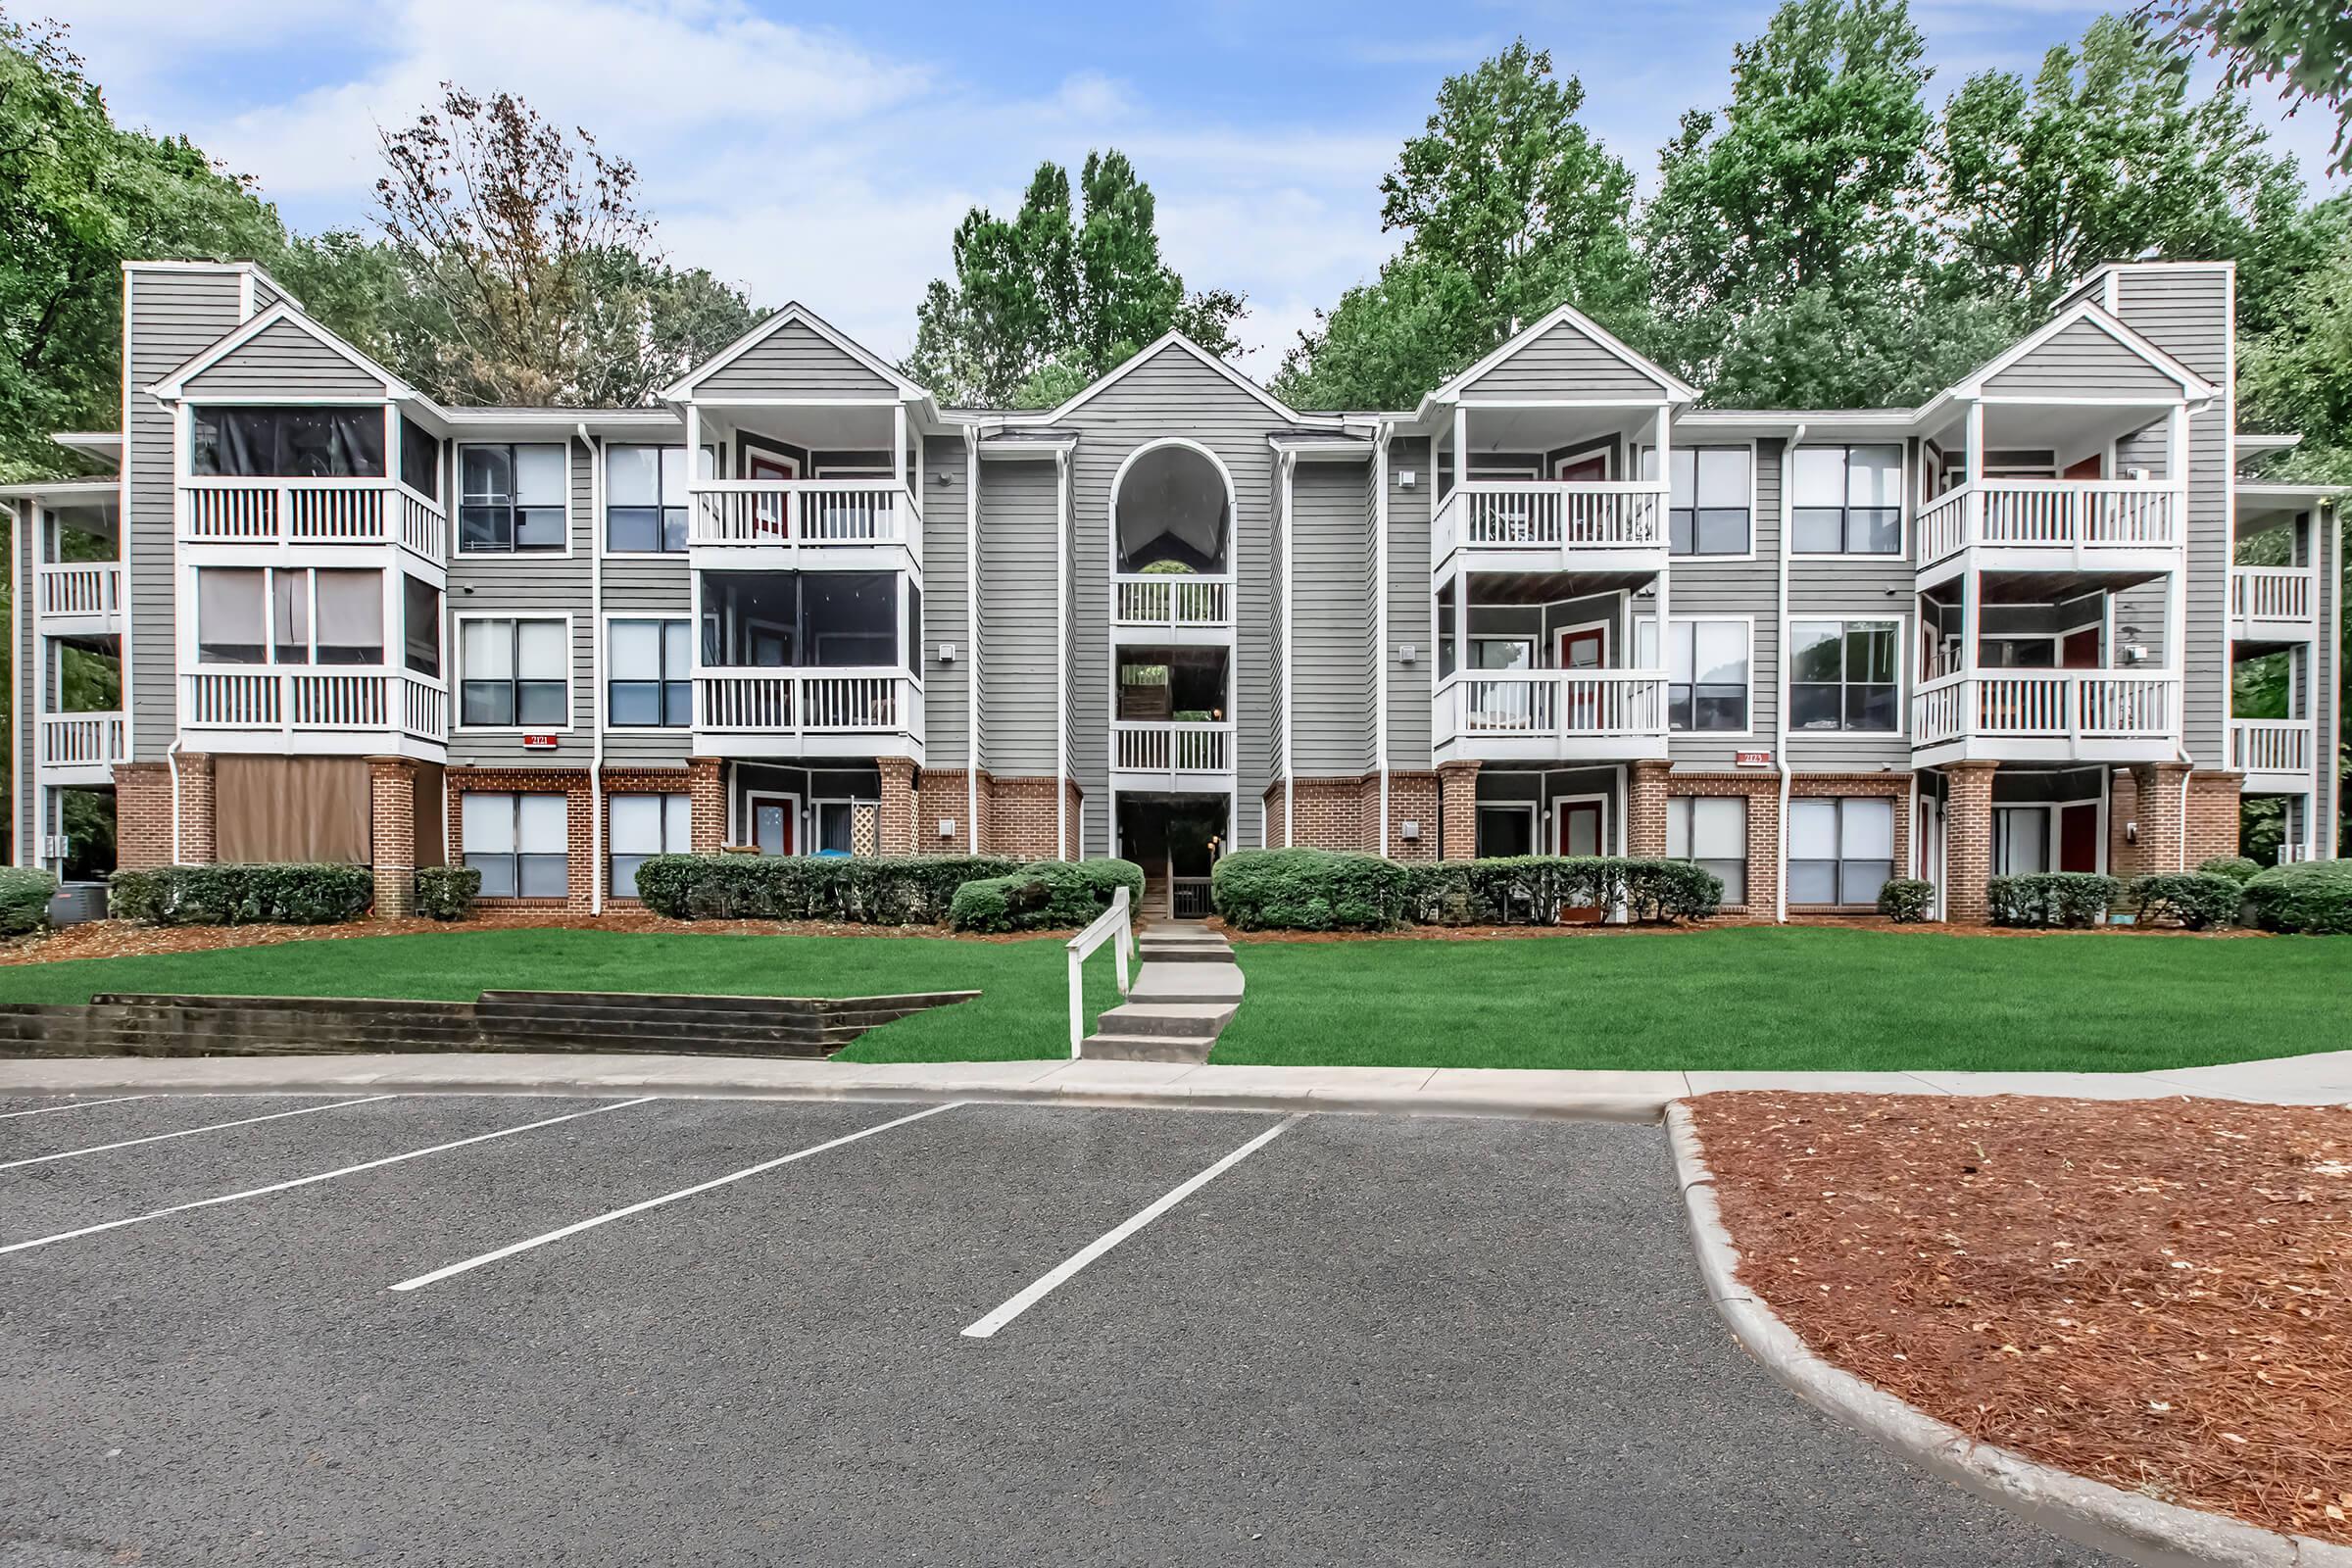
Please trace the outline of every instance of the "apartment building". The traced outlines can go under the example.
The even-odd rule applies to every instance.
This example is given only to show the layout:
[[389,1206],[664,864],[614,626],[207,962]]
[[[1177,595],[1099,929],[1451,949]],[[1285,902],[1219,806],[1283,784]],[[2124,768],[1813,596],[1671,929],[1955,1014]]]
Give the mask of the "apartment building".
[[[1981,918],[1987,877],[2006,870],[2162,870],[2236,850],[2241,796],[2282,799],[2288,857],[2333,853],[2339,542],[2329,490],[2253,480],[2244,466],[2281,443],[2233,429],[2231,269],[2203,263],[2111,266],[2086,278],[2042,327],[1921,408],[1798,412],[1722,410],[1570,309],[1556,311],[1404,412],[1302,415],[1176,335],[1047,413],[951,410],[808,310],[792,305],[639,410],[442,408],[327,331],[252,266],[143,263],[126,269],[122,429],[64,436],[91,476],[15,488],[17,857],[84,882],[111,869],[92,824],[111,821],[120,865],[331,858],[374,866],[381,909],[406,908],[415,866],[460,859],[482,868],[485,898],[596,910],[626,906],[651,853],[1124,855],[1147,865],[1156,907],[1201,911],[1212,859],[1235,848],[1310,844],[1419,859],[1544,851],[1690,857],[1724,877],[1730,906],[1758,919],[1867,908],[1888,875],[1928,876],[1951,919]],[[2233,662],[2283,659],[2293,710],[2282,719],[2231,714]]]

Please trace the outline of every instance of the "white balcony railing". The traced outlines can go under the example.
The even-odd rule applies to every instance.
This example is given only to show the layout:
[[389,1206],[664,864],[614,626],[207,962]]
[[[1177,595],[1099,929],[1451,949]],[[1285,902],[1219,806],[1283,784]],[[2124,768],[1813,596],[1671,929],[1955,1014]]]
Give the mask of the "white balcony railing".
[[43,765],[61,767],[106,767],[127,760],[124,717],[121,711],[94,711],[44,715],[40,719],[40,760]]
[[1144,573],[1116,575],[1113,580],[1114,622],[1121,627],[1149,627],[1172,629],[1229,627],[1233,624],[1231,584],[1228,579]]
[[778,549],[903,546],[919,555],[921,534],[919,505],[909,488],[894,480],[700,480],[691,484],[690,544],[697,546],[741,546]]
[[2314,614],[2316,576],[2309,568],[2232,566],[2230,576],[2230,616],[2236,619],[2262,619],[2285,621],[2310,621]]
[[1473,480],[1456,487],[1444,501],[1433,523],[1432,563],[1442,563],[1455,548],[1585,552],[1667,549],[1667,487],[1651,481],[1496,481]]
[[906,670],[889,668],[813,670],[705,668],[695,675],[698,730],[744,733],[882,732],[921,735],[922,688]]
[[1441,683],[1435,695],[1437,741],[1441,744],[1484,738],[1590,739],[1662,739],[1666,733],[1666,672],[1654,669],[1581,669],[1456,675]]
[[318,545],[398,544],[435,563],[447,557],[447,513],[440,504],[395,480],[361,478],[197,478],[181,482],[181,537],[191,543],[245,545],[284,543]]
[[2172,548],[2182,542],[2180,491],[2167,481],[1999,479],[1961,485],[1931,502],[1919,514],[1920,564],[1927,566],[1972,545],[2058,551]]
[[45,616],[110,616],[120,614],[122,609],[122,570],[115,562],[42,565],[38,572],[39,613]]
[[1912,698],[1913,745],[1926,747],[1973,737],[2047,740],[2164,740],[2177,735],[2180,678],[2176,674],[2087,670],[2080,671],[2003,671],[1948,675],[1918,687]]
[[252,670],[204,670],[182,676],[182,727],[204,729],[267,729],[348,732],[371,736],[395,732],[432,743],[447,742],[449,698],[445,687],[406,671]]
[[1120,720],[1113,723],[1113,769],[1125,772],[1154,773],[1174,777],[1231,774],[1234,770],[1234,724],[1230,721],[1184,721]]
[[2310,720],[2234,719],[2230,720],[2230,768],[2245,772],[2307,773],[2312,769],[2316,728]]

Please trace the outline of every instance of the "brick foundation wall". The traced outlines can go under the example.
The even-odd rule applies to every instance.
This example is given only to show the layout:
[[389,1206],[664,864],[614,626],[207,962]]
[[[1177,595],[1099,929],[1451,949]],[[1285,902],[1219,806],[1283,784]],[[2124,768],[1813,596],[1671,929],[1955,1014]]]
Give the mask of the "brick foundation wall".
[[1655,760],[1634,761],[1629,769],[1626,825],[1628,857],[1653,859],[1664,856],[1666,840],[1666,804],[1671,763]]
[[205,754],[182,753],[178,760],[178,785],[180,808],[178,859],[187,864],[213,864],[218,858],[213,759]]
[[2135,764],[2131,770],[2134,799],[2132,818],[2137,822],[2137,844],[2125,846],[2126,859],[2112,866],[2115,875],[2128,876],[2183,870],[2183,783],[2190,771],[2184,763]]
[[2190,774],[2187,808],[2185,868],[2192,869],[2211,858],[2238,855],[2240,835],[2240,804],[2242,774],[2224,770],[2199,770]]
[[[483,899],[483,906],[501,908],[563,908],[575,913],[588,913],[592,907],[594,864],[594,807],[586,769],[553,769],[459,767],[451,769],[446,776],[446,830],[451,863],[463,863],[463,798],[469,793],[564,794],[567,798],[567,877],[565,899]],[[699,812],[694,830],[699,838]]]
[[1980,925],[1988,918],[1987,884],[1992,873],[1993,852],[1991,790],[1997,763],[1956,762],[1944,768],[1947,780],[1944,828],[1945,909],[1947,921]]
[[1294,778],[1295,800],[1288,795],[1282,780],[1270,785],[1265,794],[1266,841],[1270,847],[1301,847],[1343,852],[1378,853],[1378,774]]
[[879,779],[877,854],[887,857],[902,857],[918,852],[915,817],[915,764],[906,758],[880,758],[875,760]]
[[1262,797],[1263,814],[1263,841],[1266,848],[1275,849],[1294,847],[1286,836],[1286,813],[1287,792],[1283,782],[1278,779],[1268,786]]
[[[1022,858],[1055,858],[1056,780],[1051,776],[1018,778],[994,778],[991,808],[983,842],[984,853]],[[1074,840],[1079,829],[1075,785],[1067,787],[1069,837]]]
[[117,805],[117,863],[122,869],[152,869],[172,863],[172,783],[168,764],[157,762],[117,763],[113,770]]
[[2136,873],[2138,853],[2136,847],[2126,842],[2126,824],[2137,819],[2137,785],[2131,768],[2116,768],[2109,771],[2107,866],[2110,873],[2124,878]]
[[696,756],[689,760],[686,772],[688,792],[691,798],[690,818],[691,853],[701,855],[717,854],[723,848],[726,833],[727,809],[721,759]]
[[1444,763],[1437,770],[1441,810],[1440,858],[1446,860],[1476,858],[1476,780],[1481,764],[1475,760]]
[[[1390,833],[1392,857],[1404,861],[1431,861],[1439,858],[1442,847],[1440,824],[1442,800],[1441,782],[1436,772],[1391,772]],[[1418,823],[1419,837],[1411,841],[1403,837],[1403,823]]]
[[[1679,797],[1744,797],[1746,801],[1746,884],[1743,904],[1725,906],[1726,911],[1770,918],[1777,913],[1779,893],[1780,806],[1778,773],[1666,773],[1658,782],[1664,790],[1657,803],[1654,850],[1631,849],[1634,857],[1656,858],[1665,854],[1665,799]],[[1635,822],[1629,815],[1629,845]]]
[[[915,783],[913,848],[915,854],[966,854],[973,841],[972,800],[968,790],[969,773],[961,769],[925,769],[920,772]],[[954,834],[946,839],[939,836],[938,825],[943,818],[955,823]],[[993,785],[985,771],[980,776],[980,798],[984,803]]]
[[416,762],[404,757],[377,757],[368,759],[370,785],[370,853],[373,889],[373,911],[378,918],[402,918],[416,913]]
[[[1790,789],[1791,799],[1836,798],[1883,798],[1894,801],[1892,859],[1894,877],[1908,877],[1913,814],[1910,804],[1913,774],[1903,773],[1831,774],[1791,774]],[[1808,910],[1842,906],[1805,906]]]

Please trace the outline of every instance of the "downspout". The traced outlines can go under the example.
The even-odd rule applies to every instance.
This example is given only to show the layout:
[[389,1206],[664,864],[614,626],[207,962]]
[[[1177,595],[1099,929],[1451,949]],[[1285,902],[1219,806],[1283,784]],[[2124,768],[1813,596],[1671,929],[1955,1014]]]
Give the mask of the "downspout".
[[982,757],[982,683],[978,556],[979,544],[978,514],[980,504],[978,427],[968,423],[963,428],[967,462],[965,533],[967,632],[967,792],[966,824],[967,854],[976,857],[980,854],[977,818],[978,779]]
[[[591,465],[591,620],[592,642],[592,758],[590,766],[592,881],[591,913],[601,915],[605,910],[608,863],[606,853],[606,807],[602,782],[606,722],[605,705],[603,603],[601,583],[604,551],[602,453],[584,420],[574,426],[579,439],[589,453]],[[687,466],[693,471],[696,466],[690,459]]]
[[[35,780],[33,792],[36,808],[40,801],[36,761],[31,760],[27,725],[27,709],[38,709],[44,669],[33,668],[32,703],[26,703],[24,672],[19,661],[12,662],[12,704],[11,748],[8,777],[11,788],[11,842],[13,864],[39,865],[41,857],[26,858],[27,815],[24,809],[24,780],[18,770],[30,768]],[[9,503],[11,606],[10,634],[13,645],[23,646],[19,630],[27,612],[24,592],[22,564],[30,544],[26,529],[39,527],[37,507],[30,501]],[[127,726],[129,710],[125,705],[124,717]]]
[[1292,541],[1295,524],[1295,493],[1296,453],[1287,451],[1281,457],[1282,536],[1280,568],[1282,600],[1281,624],[1283,651],[1280,676],[1282,693],[1282,766],[1285,790],[1284,849],[1295,847],[1295,773],[1292,741],[1294,720],[1292,668],[1294,658],[1292,604],[1295,593]]
[[1389,484],[1388,454],[1394,426],[1385,419],[1378,426],[1374,454],[1374,540],[1375,709],[1374,721],[1380,819],[1378,852],[1385,859],[1390,854],[1391,779],[1388,717],[1389,699],[1388,590],[1387,572],[1389,514]]
[[1805,421],[1796,422],[1783,453],[1779,514],[1778,637],[1776,655],[1778,696],[1776,715],[1778,738],[1774,754],[1779,782],[1779,809],[1776,833],[1776,922],[1788,922],[1787,871],[1791,774],[1788,754],[1790,735],[1788,661],[1789,620],[1790,538],[1788,477],[1792,467],[1792,458],[1809,429]]
[[1068,491],[1069,456],[1065,450],[1055,451],[1056,509],[1055,568],[1056,608],[1056,654],[1055,717],[1056,745],[1055,801],[1056,844],[1054,858],[1069,858],[1067,813],[1069,719],[1068,706],[1069,643],[1069,521]]

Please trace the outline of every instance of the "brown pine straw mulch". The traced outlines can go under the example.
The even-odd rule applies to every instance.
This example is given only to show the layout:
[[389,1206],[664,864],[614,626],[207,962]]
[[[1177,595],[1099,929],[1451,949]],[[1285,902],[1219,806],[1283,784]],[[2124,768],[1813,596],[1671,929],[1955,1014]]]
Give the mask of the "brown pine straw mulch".
[[2352,1544],[2352,1107],[2288,1107],[2201,1100],[2106,1102],[1738,1092],[1700,1097],[1690,1105],[1744,1281],[1820,1355],[1976,1438],[2130,1491],[2328,1541]]

